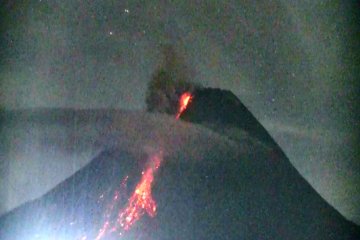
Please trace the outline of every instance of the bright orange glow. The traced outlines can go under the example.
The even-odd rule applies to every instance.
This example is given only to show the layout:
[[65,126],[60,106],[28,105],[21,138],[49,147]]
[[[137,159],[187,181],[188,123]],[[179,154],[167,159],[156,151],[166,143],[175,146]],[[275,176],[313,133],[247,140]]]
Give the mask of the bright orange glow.
[[[155,217],[157,208],[156,203],[152,196],[152,186],[154,179],[154,174],[160,166],[161,160],[162,158],[158,155],[153,155],[149,161],[149,166],[145,170],[141,172],[142,176],[134,191],[130,197],[125,207],[120,210],[115,223],[111,222],[110,221],[115,205],[119,205],[119,191],[116,191],[111,203],[106,212],[106,220],[103,225],[103,226],[99,231],[96,240],[100,240],[105,236],[109,234],[116,233],[120,236],[123,236],[124,231],[128,231],[132,226],[136,222],[146,213],[151,217]],[[180,97],[178,110],[176,117],[177,120],[192,100],[192,96],[190,92],[185,92]],[[125,193],[126,184],[128,176],[121,182],[121,190]],[[103,199],[103,194],[98,198]]]
[[176,116],[176,119],[179,119],[180,116],[187,107],[190,102],[192,98],[192,96],[190,92],[186,92],[182,94],[179,101],[179,107],[178,112]]
[[[119,201],[119,193],[117,190],[115,193],[111,205],[108,207],[106,215],[106,220],[103,226],[99,231],[96,240],[100,240],[105,236],[112,233],[117,232],[120,236],[123,235],[123,231],[129,230],[133,224],[137,221],[146,213],[151,217],[155,217],[156,213],[156,203],[153,198],[151,190],[154,179],[154,174],[160,166],[161,160],[161,156],[155,155],[150,158],[149,165],[146,170],[142,172],[142,176],[140,181],[137,185],[132,195],[128,200],[126,207],[120,210],[115,224],[110,224],[111,213],[114,209],[114,205]],[[121,188],[124,190],[128,177],[128,176],[124,178],[121,184]],[[103,194],[99,197],[102,198]]]
[[154,156],[151,162],[151,166],[149,166],[143,174],[140,183],[136,187],[134,192],[131,197],[130,197],[126,208],[120,212],[118,218],[118,222],[124,230],[129,230],[132,225],[146,212],[150,217],[154,217],[156,214],[156,202],[153,200],[151,192],[152,183],[154,179],[154,172],[159,168],[160,164],[160,159],[158,156]]

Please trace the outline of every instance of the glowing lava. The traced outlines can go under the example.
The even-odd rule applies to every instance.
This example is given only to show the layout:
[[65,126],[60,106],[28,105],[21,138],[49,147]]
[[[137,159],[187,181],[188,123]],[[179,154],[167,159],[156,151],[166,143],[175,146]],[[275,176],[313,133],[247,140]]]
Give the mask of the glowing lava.
[[[152,186],[154,179],[154,175],[156,171],[160,166],[162,157],[158,155],[154,155],[150,158],[149,165],[144,172],[143,170],[141,179],[128,201],[126,207],[120,210],[115,223],[111,222],[111,219],[115,204],[119,205],[120,196],[118,191],[115,192],[112,202],[108,208],[105,215],[106,219],[95,240],[100,240],[105,236],[112,233],[118,233],[119,237],[123,235],[124,231],[128,231],[134,223],[140,219],[146,212],[150,217],[154,217],[156,214],[156,203],[152,196]],[[190,92],[185,92],[180,97],[178,110],[176,117],[177,120],[192,100],[192,96]],[[128,176],[123,179],[121,186],[121,192],[126,192],[126,184]],[[99,198],[102,199],[103,195]]]
[[[96,240],[100,240],[101,239],[108,234],[118,232],[118,235],[123,235],[123,231],[129,230],[133,224],[143,216],[146,212],[150,217],[154,217],[156,214],[156,203],[153,198],[151,190],[154,179],[154,174],[156,170],[160,167],[161,160],[162,158],[158,155],[154,155],[150,158],[149,165],[146,170],[142,172],[142,176],[140,182],[138,183],[125,208],[121,209],[118,214],[117,219],[115,224],[111,224],[110,220],[111,216],[114,206],[119,200],[119,192],[117,191],[115,192],[112,203],[107,210],[106,216],[106,220],[103,226],[99,231]],[[128,176],[124,178],[121,184],[121,187],[124,193],[124,190]]]
[[159,168],[160,164],[160,159],[158,156],[154,156],[151,162],[151,166],[148,167],[145,172],[142,172],[142,177],[140,183],[137,185],[133,194],[130,198],[127,207],[122,211],[120,213],[118,217],[118,222],[124,230],[129,230],[130,227],[144,214],[145,210],[150,217],[154,217],[156,214],[156,204],[152,197],[151,191],[152,183],[154,179],[154,172]]
[[176,117],[176,119],[179,119],[180,116],[187,107],[190,102],[192,98],[192,96],[190,92],[186,92],[182,94],[179,101],[179,107]]

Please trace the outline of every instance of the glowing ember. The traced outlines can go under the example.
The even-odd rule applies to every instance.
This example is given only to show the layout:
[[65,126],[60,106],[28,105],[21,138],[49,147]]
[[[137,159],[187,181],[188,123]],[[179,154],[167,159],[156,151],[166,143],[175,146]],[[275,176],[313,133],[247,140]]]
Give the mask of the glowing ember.
[[176,116],[176,119],[179,119],[180,116],[187,107],[190,102],[192,98],[192,96],[190,92],[186,92],[182,94],[179,101],[179,107],[178,112]]
[[[109,233],[118,232],[121,237],[122,233],[121,228],[125,231],[129,230],[131,226],[145,214],[145,211],[150,217],[154,217],[156,214],[156,203],[152,196],[151,190],[152,184],[154,180],[154,173],[160,166],[161,159],[158,155],[154,155],[150,160],[150,165],[146,170],[142,172],[142,177],[140,181],[136,187],[134,192],[128,200],[127,206],[123,209],[119,211],[117,219],[115,224],[111,224],[110,220],[111,216],[111,212],[113,211],[115,203],[119,201],[119,195],[118,191],[115,192],[112,203],[107,210],[106,215],[106,220],[103,226],[99,231],[96,240],[99,240]],[[128,176],[122,181],[121,187],[125,187]],[[103,194],[99,197],[102,198]]]
[[[106,221],[104,222],[103,227],[99,231],[96,240],[99,240],[108,234],[118,232],[119,237],[123,235],[123,231],[128,231],[134,223],[140,219],[146,212],[150,217],[154,217],[156,214],[157,207],[152,195],[152,184],[154,180],[154,174],[160,166],[161,160],[161,156],[155,155],[150,158],[149,165],[146,170],[141,173],[142,175],[141,179],[128,201],[127,206],[119,211],[115,224],[110,221],[115,204],[119,202],[119,192],[116,191],[111,204],[107,209],[105,217],[106,217]],[[177,120],[183,112],[185,110],[192,99],[192,96],[190,92],[186,92],[181,95],[179,102],[179,108],[176,117]],[[121,187],[126,187],[127,176],[122,182]],[[103,193],[98,199],[103,199]],[[122,189],[122,192],[127,192]]]
[[124,210],[119,213],[118,222],[124,230],[129,230],[130,228],[144,213],[146,211],[150,217],[154,217],[156,213],[156,204],[152,197],[151,192],[152,183],[154,179],[154,172],[159,168],[160,164],[160,159],[158,156],[154,156],[151,162],[151,164],[143,174],[140,183],[137,185],[133,194],[130,198],[127,206]]

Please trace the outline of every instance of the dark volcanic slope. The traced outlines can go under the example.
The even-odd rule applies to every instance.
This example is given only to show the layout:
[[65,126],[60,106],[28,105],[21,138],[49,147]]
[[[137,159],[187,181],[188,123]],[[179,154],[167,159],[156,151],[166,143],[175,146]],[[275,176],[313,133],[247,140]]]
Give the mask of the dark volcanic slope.
[[256,138],[263,143],[273,146],[277,146],[277,145],[265,129],[247,108],[231,91],[211,88],[204,88],[194,91],[192,101],[183,113],[181,117],[184,120],[209,126],[214,130],[222,129],[231,127],[235,127],[243,130],[253,137]]
[[[94,234],[94,226],[100,226],[105,208],[106,202],[99,201],[99,197],[104,193],[105,199],[112,199],[111,194],[115,189],[126,171],[131,165],[127,160],[132,160],[128,153],[124,152],[115,152],[110,150],[101,154],[90,163],[71,177],[63,182],[39,199],[23,205],[2,217],[1,222],[0,239],[77,239],[81,237],[85,228],[89,231],[89,235]],[[118,161],[121,155],[122,161]]]
[[[161,149],[164,153],[164,159],[156,175],[153,195],[157,202],[158,209],[156,218],[143,217],[131,231],[126,233],[123,239],[314,239],[356,239],[360,236],[358,227],[345,219],[315,192],[311,186],[303,179],[284,156],[274,153],[275,146],[261,143],[250,136],[256,131],[251,127],[243,126],[248,132],[240,130],[235,141],[217,134],[204,128],[161,115],[128,113],[130,114],[114,114],[111,118],[107,118],[108,126],[98,143],[103,145],[103,151],[86,166],[71,177],[37,200],[23,205],[1,218],[0,239],[78,239],[86,235],[88,239],[94,239],[105,220],[105,210],[111,202],[112,196],[125,176],[129,176],[127,188],[123,195],[130,193],[139,179],[148,155]],[[127,198],[123,198],[110,216],[113,220],[116,216],[118,208],[124,206]],[[248,118],[248,123],[260,125]],[[195,107],[198,95],[192,100]],[[203,120],[209,122],[213,121],[210,117]],[[103,239],[119,239],[110,236]],[[198,119],[194,113],[191,118]],[[221,121],[214,116],[214,121]]]

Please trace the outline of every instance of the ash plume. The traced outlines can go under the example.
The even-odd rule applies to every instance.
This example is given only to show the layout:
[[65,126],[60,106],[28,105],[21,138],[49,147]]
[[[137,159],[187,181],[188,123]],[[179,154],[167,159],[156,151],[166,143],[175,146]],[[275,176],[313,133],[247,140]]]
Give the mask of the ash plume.
[[162,51],[164,57],[163,61],[153,74],[146,93],[146,104],[148,112],[159,112],[174,115],[177,113],[178,109],[180,96],[185,92],[192,92],[201,86],[193,81],[195,75],[194,71],[185,61],[184,56],[175,51],[173,46],[168,45],[163,47]]

